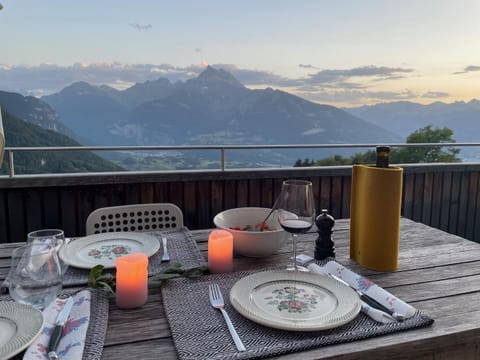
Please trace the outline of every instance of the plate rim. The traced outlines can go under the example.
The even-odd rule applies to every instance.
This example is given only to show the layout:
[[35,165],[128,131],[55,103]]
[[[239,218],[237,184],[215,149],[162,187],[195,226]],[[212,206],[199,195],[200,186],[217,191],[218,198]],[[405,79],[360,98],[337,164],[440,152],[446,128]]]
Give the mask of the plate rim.
[[[0,316],[15,323],[17,327],[17,330],[14,336],[2,347],[0,347],[0,356],[5,356],[7,359],[19,353],[28,347],[42,332],[45,324],[45,319],[42,312],[30,305],[20,303],[13,301],[0,301]],[[37,322],[39,326],[35,329],[30,318],[37,317],[36,320],[42,320]],[[12,341],[20,335],[22,338]],[[27,334],[18,334],[22,331]],[[17,308],[17,311],[12,311],[15,307]],[[6,347],[10,344],[11,348]],[[5,353],[1,352],[5,349]]]
[[[336,297],[337,301],[345,301],[345,298],[340,297],[336,294],[339,290],[349,295],[350,301],[352,301],[352,309],[343,316],[344,320],[339,320],[333,323],[300,321],[296,323],[289,324],[285,321],[278,321],[270,316],[262,309],[250,301],[251,293],[254,289],[268,282],[275,281],[289,280],[289,278],[293,272],[289,270],[268,270],[251,274],[240,279],[231,287],[229,298],[231,303],[235,310],[245,317],[259,324],[272,328],[284,330],[301,331],[314,331],[325,330],[341,326],[353,320],[358,315],[361,310],[361,301],[357,294],[350,288],[336,281],[325,276],[308,272],[296,272],[297,276],[300,276],[299,280],[305,283],[321,287],[332,293]],[[239,291],[240,287],[244,290]],[[243,285],[246,281],[247,285]],[[250,280],[255,278],[255,281]]]
[[[153,235],[145,233],[131,232],[107,232],[105,233],[93,234],[78,238],[73,241],[71,241],[61,247],[59,253],[60,258],[68,265],[76,268],[85,269],[91,269],[99,264],[89,263],[71,255],[68,251],[77,247],[80,242],[83,244],[89,245],[96,242],[102,241],[121,236],[125,238],[124,240],[140,241],[143,245],[146,242],[152,242],[150,250],[143,253],[149,257],[155,254],[160,248],[160,241]],[[101,264],[106,269],[111,269],[115,268],[115,261],[108,261],[109,264]]]

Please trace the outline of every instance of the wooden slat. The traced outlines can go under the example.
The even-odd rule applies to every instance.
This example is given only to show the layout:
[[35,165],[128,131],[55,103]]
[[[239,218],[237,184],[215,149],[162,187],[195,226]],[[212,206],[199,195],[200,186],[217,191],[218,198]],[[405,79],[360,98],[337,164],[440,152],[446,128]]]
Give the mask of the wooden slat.
[[25,214],[26,209],[24,205],[23,198],[23,191],[19,190],[10,191],[7,196],[8,222],[8,226],[9,230],[8,237],[6,242],[17,242],[26,241],[27,230],[25,220],[26,215]]
[[213,218],[211,211],[211,190],[209,181],[199,181],[197,184],[197,188],[196,190],[198,199],[196,208],[197,212],[197,216],[198,222],[197,224],[210,224]]
[[341,218],[349,218],[350,216],[350,212],[351,190],[351,178],[350,176],[348,177],[343,177],[342,180],[343,185],[342,196],[342,207]]
[[442,203],[440,220],[440,224],[439,228],[445,231],[449,231],[450,215],[450,211],[451,205],[450,201],[452,192],[452,179],[453,175],[452,172],[445,172],[443,177],[442,198]]
[[[27,232],[36,230],[44,228],[43,223],[42,209],[44,208],[43,204],[42,193],[36,189],[28,190],[25,193],[25,208],[29,210],[26,213],[26,220]],[[63,228],[63,224],[59,220],[60,228]]]
[[186,226],[193,229],[198,228],[198,212],[201,211],[198,202],[197,191],[196,186],[196,182],[189,181],[184,183],[183,192],[184,198],[184,202],[183,200],[184,205],[182,209],[184,217],[184,221]]
[[241,180],[237,181],[236,203],[237,203],[236,207],[243,207],[248,206],[249,189],[248,184],[248,180]]
[[248,204],[250,204],[250,206],[259,207],[261,206],[261,195],[262,197],[261,180],[259,179],[252,179],[248,181]]
[[339,218],[341,217],[342,205],[342,177],[340,176],[336,176],[331,178],[331,190],[330,197],[331,201],[330,204],[331,208],[329,212],[335,218]]
[[85,224],[82,224],[81,229],[79,228],[77,220],[77,211],[75,197],[75,191],[69,188],[61,188],[60,191],[59,197],[61,212],[61,229],[64,229],[65,236],[70,237],[75,236],[80,233],[84,231]]
[[[185,205],[185,201],[190,199],[186,199],[184,192],[185,191],[185,187],[183,182],[172,182],[171,184],[170,182],[169,196],[167,197],[169,203],[170,202],[176,205],[181,209],[183,209]],[[194,199],[191,200],[194,201]]]
[[415,174],[404,174],[403,183],[403,190],[402,211],[402,215],[408,218],[413,218],[414,200],[414,184]]
[[450,201],[450,210],[448,227],[448,231],[451,232],[456,233],[458,229],[458,223],[459,211],[460,203],[459,205],[460,197],[460,192],[461,186],[462,174],[458,172],[454,172],[452,175],[452,184]]
[[0,244],[5,243],[7,242],[9,225],[7,222],[8,216],[8,204],[6,200],[6,191],[4,190],[0,190]]
[[226,180],[224,183],[224,204],[223,209],[228,209],[236,207],[237,189],[235,180]]
[[320,183],[320,209],[328,209],[330,213],[331,211],[331,205],[332,207],[331,198],[331,180],[329,177],[323,178],[322,176]]
[[475,225],[477,214],[477,207],[478,201],[477,203],[478,190],[479,172],[476,171],[469,174],[469,185],[467,193],[468,195],[468,205],[466,214],[467,222],[465,226],[465,237],[469,239],[475,240]]
[[432,196],[431,217],[430,225],[437,228],[440,226],[440,219],[442,204],[441,199],[442,201],[442,195],[443,175],[442,173],[436,172],[433,177]]
[[[474,220],[473,218],[473,235],[471,239],[475,241],[480,243],[480,209],[476,208]],[[477,206],[480,206],[480,192],[478,189],[472,196],[476,197],[476,202]],[[478,185],[480,188],[480,175],[478,181]]]
[[432,203],[433,191],[433,182],[434,176],[430,173],[426,173],[424,179],[423,195],[422,204],[423,202],[422,211],[421,222],[427,224],[431,224]]
[[415,176],[413,193],[415,206],[413,208],[413,214],[412,219],[415,221],[422,221],[423,207],[424,203],[423,202],[423,194],[424,188],[425,174],[421,174],[417,173]]
[[470,187],[470,174],[461,173],[461,181],[459,199],[459,205],[457,225],[457,230],[455,233],[462,237],[466,236],[467,225],[474,217],[474,212],[469,213],[469,204],[471,201],[471,197],[469,193]]

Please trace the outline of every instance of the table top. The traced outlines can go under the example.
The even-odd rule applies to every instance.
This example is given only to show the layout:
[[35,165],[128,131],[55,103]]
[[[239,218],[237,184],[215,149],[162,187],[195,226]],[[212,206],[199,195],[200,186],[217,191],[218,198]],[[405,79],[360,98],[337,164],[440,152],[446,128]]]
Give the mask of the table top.
[[[275,357],[277,359],[386,359],[429,359],[438,358],[447,359],[459,357],[463,359],[480,359],[480,349],[477,344],[480,337],[480,245],[464,239],[407,219],[401,219],[401,234],[399,260],[399,268],[396,272],[380,273],[365,269],[349,258],[349,220],[336,220],[334,231],[336,260],[356,272],[368,277],[376,283],[435,319],[432,326],[382,336],[354,342],[328,346],[308,351]],[[128,310],[119,310],[113,301],[110,305],[109,320],[102,359],[128,358],[155,359],[178,359],[165,315],[159,288],[150,290],[148,302],[142,309]],[[267,266],[287,264],[291,255],[291,244],[287,243],[277,254],[262,259],[237,256],[234,260],[234,271],[257,269],[261,270]],[[0,281],[7,275],[12,250],[20,244],[0,244]],[[297,245],[299,254],[312,255],[317,232],[299,236]],[[191,232],[202,253],[206,256],[209,230],[197,230]]]

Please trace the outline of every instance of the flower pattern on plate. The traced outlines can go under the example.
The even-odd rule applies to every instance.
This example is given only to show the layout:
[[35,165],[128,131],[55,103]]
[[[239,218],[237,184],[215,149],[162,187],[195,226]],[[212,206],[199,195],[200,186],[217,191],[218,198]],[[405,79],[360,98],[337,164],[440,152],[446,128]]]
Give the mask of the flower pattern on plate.
[[114,259],[121,256],[126,255],[131,253],[130,247],[123,245],[118,245],[112,244],[114,245],[103,245],[98,248],[93,248],[88,252],[88,256],[92,257],[95,259]]
[[286,286],[286,287],[279,288],[272,291],[272,295],[265,297],[267,304],[276,307],[278,311],[286,311],[290,313],[300,313],[310,312],[314,309],[318,301],[318,296],[312,293],[309,293],[306,289],[299,287]]

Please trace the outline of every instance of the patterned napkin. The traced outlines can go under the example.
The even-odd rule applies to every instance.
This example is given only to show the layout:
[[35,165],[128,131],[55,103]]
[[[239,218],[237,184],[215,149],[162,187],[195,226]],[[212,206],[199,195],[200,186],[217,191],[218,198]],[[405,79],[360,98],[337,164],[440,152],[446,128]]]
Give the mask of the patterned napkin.
[[[57,348],[57,353],[60,359],[69,359],[71,360],[82,359],[90,316],[91,292],[88,290],[84,290],[74,295],[74,303],[63,332],[63,336]],[[29,347],[26,351],[24,356],[24,360],[39,360],[43,359],[48,360],[47,351],[48,342],[55,326],[55,322],[58,314],[63,307],[66,301],[65,299],[58,299],[50,304],[43,312],[45,323],[44,328],[39,336]]]
[[335,261],[328,261],[325,265],[321,266],[313,262],[313,258],[306,255],[297,255],[297,262],[305,264],[310,263],[307,267],[310,271],[320,273],[332,274],[340,278],[354,288],[360,290],[374,299],[378,302],[394,312],[403,315],[406,319],[414,316],[417,310],[413,307],[395,296],[386,290],[377,285],[369,279],[358,274],[352,271]]

